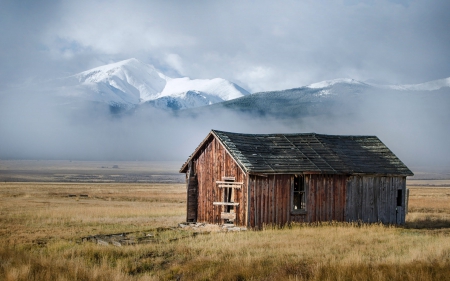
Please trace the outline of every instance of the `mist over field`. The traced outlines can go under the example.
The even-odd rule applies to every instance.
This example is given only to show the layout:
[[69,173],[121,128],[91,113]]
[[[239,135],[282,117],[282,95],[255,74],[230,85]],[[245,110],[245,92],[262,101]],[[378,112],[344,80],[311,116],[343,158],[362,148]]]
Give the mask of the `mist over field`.
[[[11,89],[11,94],[1,95],[0,126],[0,159],[58,159],[81,160],[141,160],[156,161],[167,160],[183,162],[212,129],[245,133],[305,133],[312,132],[326,134],[361,135],[376,135],[408,166],[450,166],[450,114],[446,107],[450,104],[450,96],[448,90],[429,92],[408,92],[370,90],[352,95],[344,95],[327,102],[316,103],[310,108],[300,107],[287,109],[275,102],[269,101],[268,107],[278,111],[260,115],[247,108],[231,109],[221,105],[211,108],[202,108],[185,111],[168,111],[143,106],[122,114],[113,114],[107,105],[103,104],[63,99],[56,94],[45,90],[27,89]],[[302,110],[308,110],[307,114],[302,114]]]

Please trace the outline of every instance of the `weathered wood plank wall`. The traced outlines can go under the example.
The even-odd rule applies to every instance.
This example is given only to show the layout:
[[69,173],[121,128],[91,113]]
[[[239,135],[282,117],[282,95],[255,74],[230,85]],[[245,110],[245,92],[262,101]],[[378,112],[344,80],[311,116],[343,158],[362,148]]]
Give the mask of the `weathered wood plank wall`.
[[264,176],[250,175],[249,186],[250,197],[249,218],[249,227],[261,228],[264,225],[270,225],[274,224],[279,225],[283,225],[289,222],[290,218],[290,196],[291,186],[293,175],[272,175]]
[[235,177],[235,182],[242,182],[245,184],[239,189],[235,189],[233,201],[239,203],[239,206],[234,207],[236,214],[235,224],[240,225],[245,225],[245,208],[247,199],[246,176],[220,143],[214,138],[211,142],[206,144],[195,163],[195,170],[198,183],[198,198],[197,221],[212,223],[216,224],[224,222],[221,218],[221,213],[226,211],[227,206],[213,205],[213,202],[223,202],[223,188],[217,188],[216,181],[222,181],[222,177]]
[[305,188],[307,193],[306,196],[306,216],[303,218],[296,216],[291,220],[296,221],[316,222],[317,221],[344,221],[345,200],[346,188],[346,181],[347,177],[342,175],[305,175],[304,178]]
[[346,177],[334,175],[306,175],[303,177],[306,191],[306,212],[302,214],[291,212],[291,192],[294,175],[268,175],[267,177],[250,175],[250,227],[261,228],[264,224],[268,225],[270,224],[283,225],[292,222],[339,221],[344,221]]
[[[360,220],[367,223],[380,222],[387,224],[403,224],[405,220],[406,177],[398,176],[392,177],[382,176],[350,176],[347,185],[347,191],[345,213],[345,221],[356,221]],[[401,197],[399,200],[400,206],[397,206],[397,196],[400,192]]]

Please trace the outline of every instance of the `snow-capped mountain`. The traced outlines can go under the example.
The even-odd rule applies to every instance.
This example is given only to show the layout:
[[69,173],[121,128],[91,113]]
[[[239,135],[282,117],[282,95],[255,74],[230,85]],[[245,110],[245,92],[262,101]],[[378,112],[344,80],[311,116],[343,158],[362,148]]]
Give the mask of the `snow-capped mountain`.
[[133,104],[138,104],[144,101],[150,100],[158,98],[160,94],[164,89],[169,78],[161,73],[152,66],[142,63],[135,59],[130,59],[88,70],[75,75],[81,87],[91,90],[91,99],[107,102]]
[[172,78],[165,75],[154,67],[134,59],[130,59],[94,68],[66,78],[60,81],[65,88],[64,95],[90,101],[106,103],[113,106],[130,107],[146,103],[164,109],[181,109],[201,106],[229,100],[247,95],[247,91],[235,84],[221,78],[209,79]]
[[261,92],[231,100],[215,104],[209,107],[210,110],[216,110],[223,109],[259,115],[286,118],[306,116],[328,115],[332,115],[339,111],[346,114],[354,111],[362,104],[373,102],[375,103],[388,100],[410,102],[433,96],[437,99],[442,98],[446,100],[450,98],[450,95],[443,95],[443,97],[438,97],[439,93],[450,93],[450,78],[420,84],[410,85],[381,85],[363,82],[352,79],[338,79],[323,81],[298,88],[276,91]]

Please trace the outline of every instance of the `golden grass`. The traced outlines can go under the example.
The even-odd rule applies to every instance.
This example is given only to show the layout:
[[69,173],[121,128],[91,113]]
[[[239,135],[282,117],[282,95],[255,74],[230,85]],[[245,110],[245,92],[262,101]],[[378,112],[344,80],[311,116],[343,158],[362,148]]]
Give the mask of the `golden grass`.
[[[185,210],[185,186],[178,184],[120,184],[0,183],[0,280],[271,280],[450,280],[450,189],[415,186],[410,189],[409,213],[405,227],[386,226],[377,224],[337,223],[297,224],[279,229],[267,227],[263,230],[232,233],[215,233],[171,241],[167,238],[156,243],[119,247],[97,245],[89,242],[79,243],[79,238],[90,235],[154,229],[158,227],[173,226],[183,221]],[[165,235],[178,235],[169,231]],[[81,193],[90,197],[84,198]]]

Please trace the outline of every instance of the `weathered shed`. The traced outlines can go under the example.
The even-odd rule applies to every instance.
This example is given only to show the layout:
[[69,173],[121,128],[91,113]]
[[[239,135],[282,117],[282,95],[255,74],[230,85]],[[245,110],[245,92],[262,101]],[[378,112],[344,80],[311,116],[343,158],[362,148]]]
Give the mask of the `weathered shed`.
[[404,224],[407,207],[406,177],[414,174],[375,136],[344,136],[309,133],[303,134],[242,134],[212,130],[180,169],[180,173],[186,173],[187,187],[187,221],[219,224],[226,222],[232,222],[237,225],[258,228],[265,224],[283,225],[292,222],[343,221],[381,222],[388,224]]

